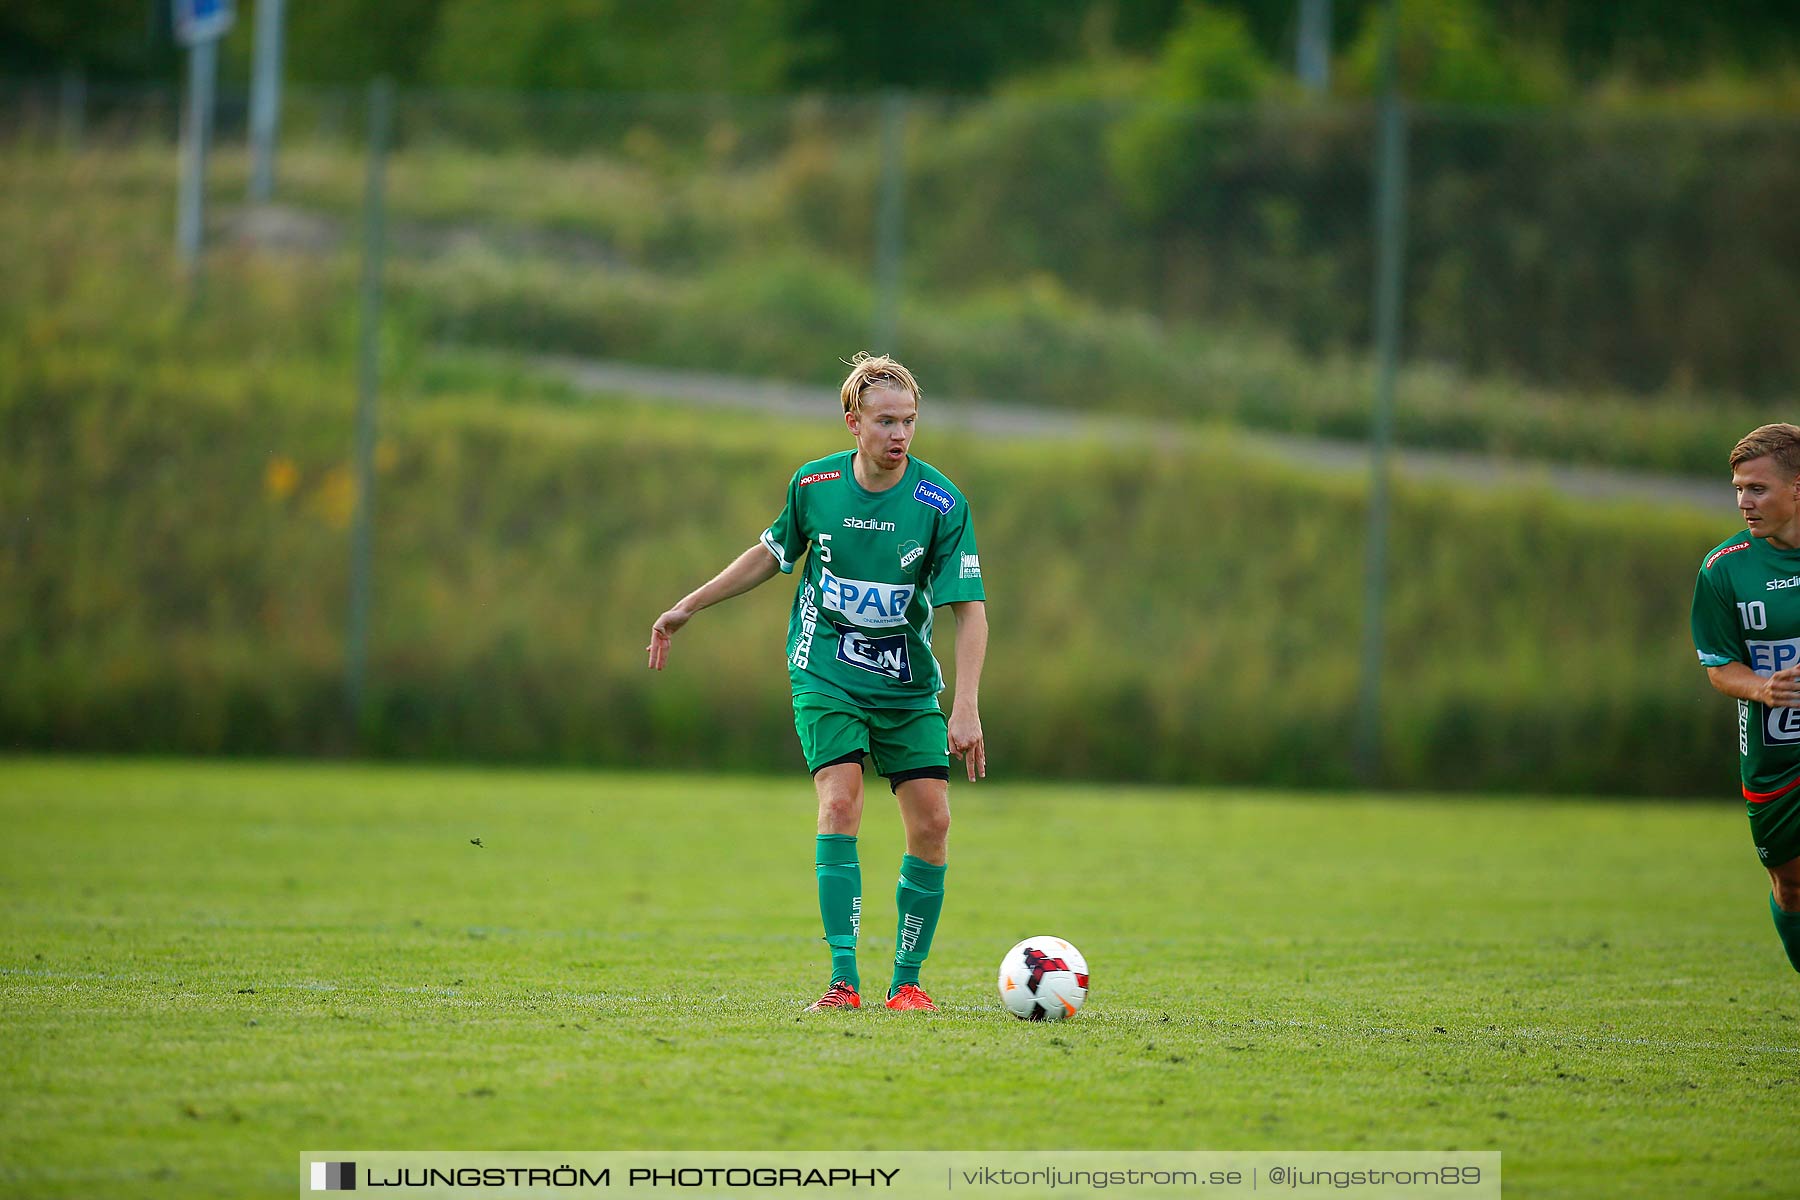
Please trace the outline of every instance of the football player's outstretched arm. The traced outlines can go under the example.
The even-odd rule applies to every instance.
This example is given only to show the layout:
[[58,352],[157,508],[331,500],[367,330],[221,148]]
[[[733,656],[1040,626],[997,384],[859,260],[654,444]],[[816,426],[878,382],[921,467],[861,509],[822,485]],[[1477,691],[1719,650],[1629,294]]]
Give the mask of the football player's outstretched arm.
[[773,554],[760,542],[749,548],[715,577],[682,599],[677,605],[663,613],[654,623],[647,651],[649,669],[662,670],[666,664],[671,638],[700,610],[753,589],[780,572]]

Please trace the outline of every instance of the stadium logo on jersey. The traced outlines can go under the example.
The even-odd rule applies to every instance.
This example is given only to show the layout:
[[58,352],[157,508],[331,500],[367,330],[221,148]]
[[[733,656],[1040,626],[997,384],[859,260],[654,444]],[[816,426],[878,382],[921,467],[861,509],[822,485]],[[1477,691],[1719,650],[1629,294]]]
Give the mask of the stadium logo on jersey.
[[925,549],[915,540],[910,540],[898,547],[901,569],[910,572],[916,560],[925,553]]
[[798,485],[804,487],[817,482],[835,480],[841,478],[842,472],[838,470],[821,472],[808,475],[799,479]]
[[820,594],[820,608],[840,615],[853,624],[867,628],[886,628],[905,624],[907,608],[916,590],[912,584],[892,584],[861,580],[840,578],[832,574],[829,568],[821,567]]
[[955,505],[955,499],[947,491],[927,480],[921,480],[915,489],[914,498],[919,501],[938,510],[947,515]]
[[912,677],[905,633],[871,638],[853,629],[839,628],[837,657],[839,661],[882,676],[898,683],[909,683]]
[[1767,641],[1747,640],[1745,644],[1749,653],[1748,664],[1756,673],[1766,678],[1776,672],[1800,664],[1800,638]]
[[1770,580],[1765,583],[1765,590],[1771,591],[1797,587],[1800,587],[1800,576],[1791,576],[1784,579]]
[[881,532],[892,532],[897,528],[894,522],[846,517],[843,521],[843,528]]
[[981,570],[979,556],[975,554],[961,553],[960,577],[964,579],[981,579]]

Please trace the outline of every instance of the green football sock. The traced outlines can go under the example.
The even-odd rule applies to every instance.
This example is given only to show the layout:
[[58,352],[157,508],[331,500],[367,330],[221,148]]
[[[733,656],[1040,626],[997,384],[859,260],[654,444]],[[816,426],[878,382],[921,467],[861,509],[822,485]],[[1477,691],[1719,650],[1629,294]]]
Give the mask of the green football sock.
[[1780,909],[1771,891],[1769,905],[1775,926],[1791,964],[1800,973],[1800,912],[1788,912]]
[[889,992],[890,997],[904,984],[918,984],[921,967],[928,955],[942,906],[945,866],[930,864],[908,853],[903,858],[896,894],[898,917],[897,947],[893,977]]
[[856,964],[856,944],[860,921],[862,884],[854,835],[823,834],[816,837],[815,862],[821,916],[832,959],[832,982],[844,981],[860,991],[860,982]]

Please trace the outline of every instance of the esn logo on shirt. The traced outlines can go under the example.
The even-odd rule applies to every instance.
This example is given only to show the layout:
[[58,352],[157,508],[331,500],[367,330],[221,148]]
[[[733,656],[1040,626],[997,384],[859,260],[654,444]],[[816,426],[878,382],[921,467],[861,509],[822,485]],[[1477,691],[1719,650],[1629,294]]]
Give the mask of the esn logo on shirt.
[[853,629],[839,627],[838,660],[848,664],[886,677],[898,683],[910,683],[912,677],[905,633],[875,637],[869,637]]

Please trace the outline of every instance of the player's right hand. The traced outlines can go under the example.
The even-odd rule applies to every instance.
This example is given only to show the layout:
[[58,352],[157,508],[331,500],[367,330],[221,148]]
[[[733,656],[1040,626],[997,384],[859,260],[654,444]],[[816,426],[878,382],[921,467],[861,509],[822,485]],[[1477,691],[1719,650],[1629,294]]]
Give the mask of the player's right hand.
[[667,611],[659,617],[653,626],[648,647],[648,667],[653,670],[662,670],[666,663],[672,636],[686,624],[692,614],[678,607]]
[[1800,707],[1800,667],[1792,667],[1772,673],[1764,685],[1762,702],[1768,707]]

